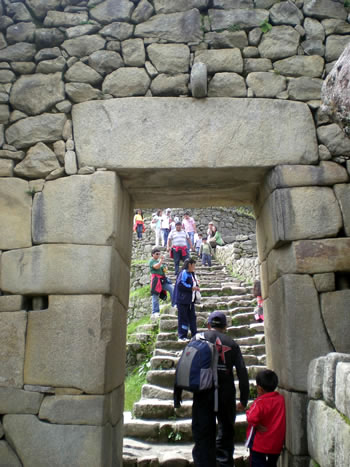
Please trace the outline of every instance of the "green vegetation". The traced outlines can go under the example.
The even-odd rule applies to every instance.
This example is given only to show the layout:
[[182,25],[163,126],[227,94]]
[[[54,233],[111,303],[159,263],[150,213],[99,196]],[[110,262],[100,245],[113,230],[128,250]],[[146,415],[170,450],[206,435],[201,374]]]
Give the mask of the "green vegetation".
[[226,265],[226,267],[230,275],[236,279],[240,280],[241,282],[245,282],[251,285],[252,285],[252,281],[249,278],[245,277],[238,273],[234,271],[231,265]]
[[350,8],[350,0],[344,0],[344,7],[346,8]]
[[150,319],[149,315],[147,315],[135,321],[130,322],[130,323],[127,328],[127,337],[128,339],[130,335],[135,332],[137,327],[142,325],[149,324],[150,324]]
[[131,265],[131,266],[141,264],[148,264],[149,260],[145,259],[139,259],[135,260],[132,260]]
[[272,29],[272,25],[268,22],[268,19],[264,20],[260,25],[260,29],[261,29],[263,33],[267,33],[268,32]]
[[151,296],[150,290],[150,286],[148,285],[146,285],[142,287],[135,290],[132,290],[130,293],[130,299],[139,299],[146,298]]
[[134,369],[132,373],[126,378],[125,383],[125,396],[124,411],[132,411],[134,402],[138,401],[140,399],[142,386],[146,383],[146,375],[150,365],[149,357],[147,361],[146,361],[138,367]]
[[240,206],[236,208],[235,207],[235,211],[242,215],[255,219],[255,216],[253,211],[252,208],[245,206]]

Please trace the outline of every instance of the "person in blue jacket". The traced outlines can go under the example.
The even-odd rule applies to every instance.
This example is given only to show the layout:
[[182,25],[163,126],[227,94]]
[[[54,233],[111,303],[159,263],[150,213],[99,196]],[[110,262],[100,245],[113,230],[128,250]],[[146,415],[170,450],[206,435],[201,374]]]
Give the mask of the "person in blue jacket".
[[200,291],[198,281],[195,275],[195,268],[196,262],[193,258],[189,258],[184,261],[182,270],[178,275],[175,286],[174,293],[174,298],[178,311],[178,341],[187,341],[188,330],[190,329],[192,338],[197,332],[195,309],[196,291]]

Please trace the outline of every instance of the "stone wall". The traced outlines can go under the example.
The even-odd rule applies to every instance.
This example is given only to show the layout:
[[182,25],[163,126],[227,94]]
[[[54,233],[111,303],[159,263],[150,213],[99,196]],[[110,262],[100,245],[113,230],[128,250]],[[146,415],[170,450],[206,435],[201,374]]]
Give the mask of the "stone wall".
[[[154,207],[159,201],[158,182],[152,178],[155,166],[162,168],[161,177],[167,200],[193,196],[198,205],[251,202],[259,184],[263,180],[255,200],[259,259],[266,307],[266,328],[269,365],[279,373],[291,420],[293,403],[305,407],[307,362],[333,350],[350,353],[343,335],[349,335],[347,319],[350,221],[349,178],[350,142],[319,106],[322,82],[350,40],[349,9],[345,1],[213,0],[28,0],[22,1],[0,0],[0,356],[0,455],[6,465],[45,465],[47,458],[56,465],[101,466],[121,465],[121,454],[126,311],[128,305],[132,207],[134,202]],[[303,418],[288,439],[285,465],[307,465]],[[157,112],[152,121],[153,111],[139,104],[149,98]],[[170,132],[185,123],[188,134]],[[68,438],[72,449],[61,449]],[[113,125],[121,125],[121,132],[113,131]],[[199,102],[190,97],[210,97]],[[131,145],[140,151],[130,154]],[[173,136],[164,143],[164,134]],[[201,181],[203,190],[194,189]],[[160,129],[154,138],[154,125]],[[96,124],[97,115],[104,127]]]

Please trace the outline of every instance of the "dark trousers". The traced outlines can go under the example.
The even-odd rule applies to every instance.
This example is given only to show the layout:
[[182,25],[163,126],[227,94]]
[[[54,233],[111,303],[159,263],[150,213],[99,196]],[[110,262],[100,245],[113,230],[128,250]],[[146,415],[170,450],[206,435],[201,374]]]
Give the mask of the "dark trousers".
[[[216,415],[214,411],[214,391],[212,390],[195,393],[193,398],[192,419],[192,433],[195,444],[192,452],[194,462],[196,467],[233,467],[234,439],[234,425],[236,413],[234,384],[230,382],[229,384],[221,384],[219,392],[219,409]],[[216,416],[218,421],[218,429],[215,442],[216,422]]]
[[137,224],[136,229],[138,239],[142,239],[143,227],[143,225],[141,224]]
[[279,454],[267,454],[258,452],[251,449],[250,452],[250,463],[251,467],[277,467],[277,463],[279,456]]
[[190,304],[177,304],[178,314],[178,336],[180,339],[187,338],[189,328],[190,329],[192,338],[197,332],[196,317],[195,313],[195,309],[194,302]]
[[177,275],[179,271],[179,267],[181,259],[183,261],[188,258],[188,255],[187,250],[185,256],[182,255],[182,251],[180,250],[177,251],[173,248],[172,250],[174,262],[175,270],[175,275]]

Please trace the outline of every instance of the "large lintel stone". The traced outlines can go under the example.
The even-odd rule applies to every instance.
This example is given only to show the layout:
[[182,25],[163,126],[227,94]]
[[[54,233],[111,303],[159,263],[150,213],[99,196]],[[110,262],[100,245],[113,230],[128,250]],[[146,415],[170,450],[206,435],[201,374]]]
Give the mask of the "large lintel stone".
[[35,415],[6,415],[3,420],[5,432],[9,441],[16,451],[24,465],[38,467],[57,466],[94,467],[110,467],[117,464],[112,464],[112,427],[108,424],[102,427],[98,426],[65,425],[51,424],[39,421]]
[[321,315],[317,292],[311,277],[307,275],[285,275],[269,287],[269,297],[266,301],[265,328],[267,355],[267,366],[275,370],[279,376],[281,387],[290,390],[307,392],[307,374],[310,361],[319,356],[325,355],[332,351],[330,346]]
[[332,189],[327,187],[295,187],[275,190],[266,201],[257,220],[258,244],[259,256],[261,260],[265,259],[271,249],[285,242],[303,239],[310,239],[336,236],[342,226],[342,219],[340,209],[334,193]]
[[155,98],[127,98],[125,99],[111,99],[107,101],[86,102],[73,106],[73,121],[76,149],[80,165],[110,168],[116,170],[145,169],[164,168],[168,169],[251,167],[270,167],[280,164],[312,164],[318,160],[318,150],[312,116],[306,104],[278,100],[215,98],[201,99]]
[[349,307],[350,301],[350,289],[345,290],[340,290],[332,292],[323,293],[320,295],[321,299],[321,311],[328,334],[336,352],[350,353],[350,341],[349,337],[350,333],[350,311]]
[[48,244],[29,248],[13,250],[3,253],[1,258],[0,285],[3,291],[15,294],[85,294],[98,293],[106,294],[122,292],[121,302],[126,306],[125,296],[129,293],[122,290],[122,286],[127,286],[129,279],[129,270],[118,253],[111,246]]
[[60,296],[49,296],[49,310],[29,312],[24,375],[25,384],[59,387],[73,387],[81,390],[89,394],[104,394],[121,385],[124,379],[126,343],[125,331],[126,327],[126,312],[124,307],[119,303],[115,297],[106,297],[98,295]]
[[115,218],[117,211],[117,190],[118,182],[116,174],[112,172],[99,172],[89,175],[77,175],[47,182],[44,187],[43,191],[35,195],[33,205],[33,242],[37,244],[44,243],[60,243],[102,245],[113,245],[116,233]]
[[17,312],[6,312],[0,313],[0,386],[6,387],[19,388],[23,387],[23,374],[24,358],[27,318],[27,313],[23,311]]
[[31,246],[32,242],[31,235],[31,216],[32,198],[28,193],[29,187],[27,182],[21,179],[15,178],[0,178],[0,250],[6,250],[16,248],[23,248]]
[[309,274],[325,273],[337,271],[344,271],[345,272],[350,270],[350,238],[329,238],[331,239],[311,240],[303,240],[295,242],[281,248],[272,250],[269,255],[267,260],[268,268],[269,283],[274,282],[280,275],[292,273]]

